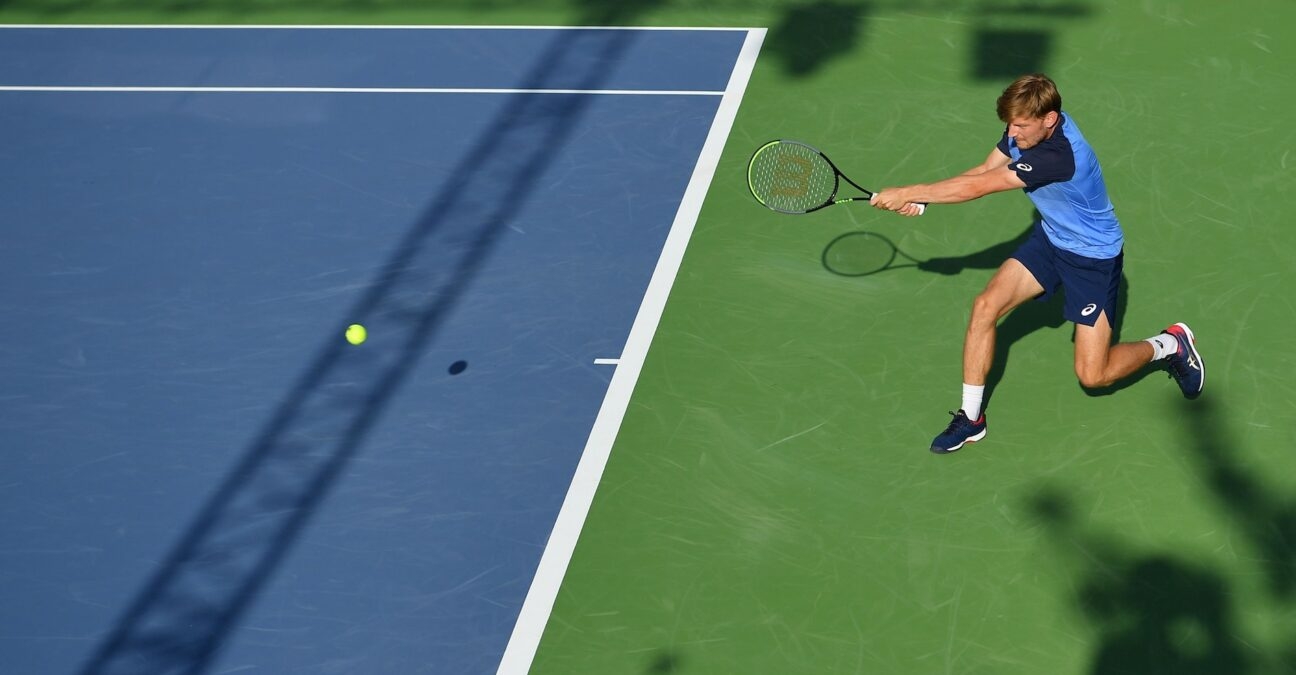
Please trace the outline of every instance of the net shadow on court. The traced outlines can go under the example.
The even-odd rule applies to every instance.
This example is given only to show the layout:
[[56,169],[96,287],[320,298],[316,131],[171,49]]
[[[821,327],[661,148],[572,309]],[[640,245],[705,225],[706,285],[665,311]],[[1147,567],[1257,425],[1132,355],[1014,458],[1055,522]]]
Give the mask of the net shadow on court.
[[[188,528],[85,665],[82,673],[204,672],[322,503],[426,348],[474,280],[516,211],[526,202],[539,176],[572,134],[590,103],[590,97],[514,94],[427,207],[342,324],[354,321],[382,328],[359,350],[335,340],[322,350]],[[557,78],[585,89],[598,89],[637,38],[633,31],[577,31],[556,37],[520,86],[527,89],[553,88]]]

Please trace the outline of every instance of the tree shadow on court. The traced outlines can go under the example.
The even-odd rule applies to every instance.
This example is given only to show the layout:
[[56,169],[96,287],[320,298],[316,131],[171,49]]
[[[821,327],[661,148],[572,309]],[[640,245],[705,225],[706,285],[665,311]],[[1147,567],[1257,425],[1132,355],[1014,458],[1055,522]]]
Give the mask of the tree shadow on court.
[[572,0],[578,11],[577,25],[606,26],[627,25],[645,14],[659,9],[666,5],[669,0]]
[[683,661],[679,654],[669,650],[664,649],[655,653],[643,675],[672,675],[681,671],[683,667]]
[[[347,323],[358,322],[376,329],[361,350],[333,340],[321,351],[272,416],[85,665],[83,673],[204,673],[358,452],[386,408],[476,277],[538,184],[537,179],[575,132],[593,97],[511,95],[459,165],[454,168],[334,334],[341,335]],[[637,37],[631,31],[577,31],[554,39],[529,72],[522,88],[554,88],[556,80],[579,89],[599,89]]]
[[781,17],[769,30],[763,48],[777,59],[786,73],[794,77],[805,77],[813,74],[829,62],[852,52],[860,46],[870,8],[867,3],[843,2],[821,0],[811,4],[791,6],[783,11]]
[[1097,644],[1087,672],[1096,675],[1240,675],[1249,671],[1248,645],[1239,638],[1232,593],[1226,579],[1216,571],[1183,557],[1162,553],[1140,554],[1121,542],[1095,534],[1080,522],[1073,504],[1058,491],[1046,489],[1035,495],[1028,509],[1043,524],[1054,548],[1082,565],[1075,600],[1082,615],[1097,631]]
[[[325,22],[374,23],[372,16],[393,15],[399,23],[441,23],[440,13],[473,11],[483,17],[482,22],[507,24],[509,14],[520,10],[552,12],[557,23],[598,26],[635,25],[650,15],[667,12],[680,3],[667,0],[536,0],[524,3],[517,0],[443,0],[433,5],[413,0],[145,0],[0,0],[0,8],[60,20],[63,16],[91,14],[107,24],[124,15],[157,14],[157,22],[209,22],[222,13],[237,22],[265,23],[261,16],[273,17],[269,22],[280,22],[285,12],[326,15]],[[942,0],[777,0],[766,3],[768,32],[763,51],[775,58],[786,74],[797,79],[813,76],[829,63],[858,53],[868,34],[871,16],[898,12],[948,14],[952,8]],[[972,2],[961,10],[971,32],[970,51],[963,60],[970,65],[967,78],[982,81],[1007,81],[1023,73],[1047,69],[1056,31],[1069,22],[1085,19],[1095,14],[1089,1],[1026,2]],[[750,14],[752,4],[739,0],[707,4],[718,17],[728,13]],[[717,25],[733,23],[723,19]]]
[[[1060,491],[1044,488],[1031,499],[1027,509],[1045,526],[1051,544],[1060,554],[1081,565],[1076,602],[1085,619],[1098,631],[1090,670],[1093,675],[1199,675],[1296,672],[1296,640],[1289,637],[1277,645],[1250,638],[1237,617],[1246,610],[1233,604],[1246,595],[1233,588],[1228,574],[1195,560],[1165,552],[1138,553],[1134,542],[1101,536],[1082,523],[1073,504]],[[1202,484],[1216,503],[1223,518],[1234,524],[1249,552],[1235,554],[1239,565],[1254,565],[1276,610],[1287,614],[1296,609],[1296,499],[1277,490],[1240,458],[1241,446],[1230,425],[1227,409],[1221,400],[1207,394],[1195,401],[1182,400],[1178,405],[1183,437],[1178,444],[1197,467]],[[1244,567],[1230,574],[1234,578],[1258,578]]]
[[1181,411],[1188,446],[1199,466],[1205,481],[1225,513],[1237,524],[1241,532],[1256,550],[1271,594],[1275,599],[1287,602],[1296,601],[1296,499],[1281,494],[1265,483],[1260,476],[1248,472],[1239,460],[1230,434],[1228,417],[1219,398],[1208,391],[1197,401],[1182,401]]

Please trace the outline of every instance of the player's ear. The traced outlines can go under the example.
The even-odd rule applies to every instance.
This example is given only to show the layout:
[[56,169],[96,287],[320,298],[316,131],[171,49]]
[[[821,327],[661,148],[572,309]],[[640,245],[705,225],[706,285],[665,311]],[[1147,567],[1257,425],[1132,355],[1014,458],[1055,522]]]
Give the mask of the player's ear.
[[1057,123],[1059,119],[1059,114],[1055,111],[1051,111],[1045,114],[1044,123],[1047,128],[1053,128]]

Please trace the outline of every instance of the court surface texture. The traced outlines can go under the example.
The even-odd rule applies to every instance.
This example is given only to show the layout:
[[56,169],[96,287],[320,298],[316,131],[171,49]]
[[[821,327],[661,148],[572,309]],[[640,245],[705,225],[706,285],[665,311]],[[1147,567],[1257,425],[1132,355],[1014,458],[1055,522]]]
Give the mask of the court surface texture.
[[[0,4],[0,309],[0,528],[0,673],[748,673],[1187,674],[1296,672],[1296,403],[1290,333],[1296,270],[1290,76],[1296,57],[1296,8],[1283,2],[995,5],[954,3],[448,3],[435,11],[395,2],[288,7],[223,1],[206,8],[17,0]],[[818,146],[867,188],[938,179],[979,164],[1001,133],[993,99],[1017,73],[1048,71],[1099,157],[1127,238],[1119,337],[1141,340],[1180,320],[1193,326],[1208,372],[1203,398],[1188,402],[1156,367],[1103,392],[1079,387],[1060,302],[1031,303],[1000,322],[986,439],[944,458],[926,450],[958,404],[962,335],[972,300],[1032,222],[1029,200],[1011,192],[905,219],[855,204],[795,217],[765,211],[746,193],[745,160],[766,139],[791,136]],[[883,235],[923,265],[858,276],[851,247],[862,231]],[[342,339],[353,322],[369,328],[363,345]]]

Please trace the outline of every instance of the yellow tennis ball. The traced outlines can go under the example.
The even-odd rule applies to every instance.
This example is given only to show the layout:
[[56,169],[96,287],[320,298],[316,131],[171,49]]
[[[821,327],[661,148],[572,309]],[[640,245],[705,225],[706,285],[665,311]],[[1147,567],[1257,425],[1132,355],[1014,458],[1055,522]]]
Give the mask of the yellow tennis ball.
[[353,345],[361,345],[367,338],[367,330],[363,325],[357,324],[352,324],[347,329],[345,335],[347,341]]

